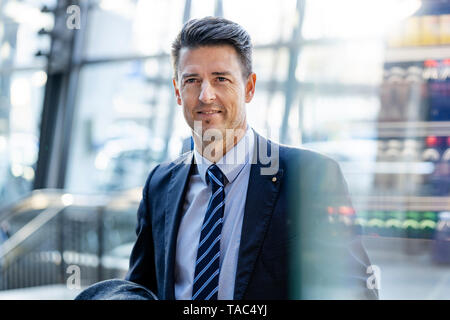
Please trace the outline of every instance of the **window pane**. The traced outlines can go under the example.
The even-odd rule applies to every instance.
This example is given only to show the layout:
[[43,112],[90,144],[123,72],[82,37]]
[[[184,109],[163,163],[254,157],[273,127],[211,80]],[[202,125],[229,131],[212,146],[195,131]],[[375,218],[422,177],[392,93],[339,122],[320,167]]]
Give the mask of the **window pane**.
[[[296,20],[296,0],[290,0],[275,1],[265,0],[259,1],[253,0],[249,1],[231,0],[223,0],[224,10],[224,17],[234,21],[242,25],[249,33],[255,45],[286,41],[290,39],[292,32],[292,28]],[[257,12],[257,19],[254,13]]]
[[92,58],[117,57],[131,55],[145,55],[163,52],[170,52],[170,47],[171,43],[176,36],[182,23],[184,4],[184,0],[150,1],[145,0],[135,1],[124,0],[118,1],[113,1],[103,0],[98,2],[98,6],[90,10],[87,37],[85,48],[85,57]]
[[50,31],[53,26],[53,15],[40,12],[41,7],[45,5],[52,7],[57,1],[30,1],[1,1],[0,6],[0,203],[6,204],[29,192],[33,185],[38,154],[40,123],[43,100],[47,75],[45,71],[46,58],[34,56],[38,50],[48,52],[50,44],[49,36],[39,36],[38,32],[42,27]]
[[350,224],[347,217],[352,216],[352,224],[362,236],[371,262],[380,272],[380,299],[449,299],[450,285],[447,280],[450,258],[448,199],[450,188],[450,173],[448,164],[450,125],[448,90],[449,78],[448,17],[450,10],[448,1],[344,1],[307,0],[302,34],[306,41],[300,52],[296,74],[300,86],[301,108],[300,128],[304,147],[320,151],[339,161],[351,194],[354,211],[336,210],[336,216],[330,215],[330,221]]
[[67,188],[73,192],[90,192],[116,190],[142,186],[148,173],[155,164],[169,157],[180,153],[182,139],[190,134],[186,127],[178,125],[181,112],[174,98],[170,75],[170,65],[168,61],[155,61],[150,60],[142,62],[138,61],[114,64],[93,65],[83,69],[80,79],[80,87],[74,133],[68,171]]
[[0,104],[0,178],[0,202],[9,202],[25,194],[31,190],[33,184],[38,153],[39,141],[39,124],[42,107],[44,91],[44,87],[46,80],[46,74],[43,70],[39,70],[32,72],[16,72],[12,74],[0,74],[0,81],[2,86],[8,90],[2,92]]
[[42,13],[40,10],[42,6],[46,5],[51,8],[57,1],[46,0],[48,1],[3,1],[1,5],[0,34],[0,61],[4,67],[21,67],[39,64],[44,65],[46,61],[44,57],[36,57],[35,55],[40,49],[44,54],[48,52],[50,44],[50,36],[38,35],[39,29],[52,30],[54,21],[53,15],[49,13]]

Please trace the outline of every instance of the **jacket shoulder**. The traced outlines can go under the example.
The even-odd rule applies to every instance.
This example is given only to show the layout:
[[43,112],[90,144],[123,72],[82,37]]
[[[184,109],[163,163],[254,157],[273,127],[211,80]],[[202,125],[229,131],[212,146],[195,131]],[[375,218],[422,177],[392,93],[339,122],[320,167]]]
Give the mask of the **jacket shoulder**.
[[293,162],[303,166],[314,165],[323,165],[339,167],[338,162],[329,156],[317,151],[310,149],[302,147],[297,147],[279,144],[280,155],[280,159],[282,162],[291,163]]
[[193,152],[189,151],[182,154],[176,158],[172,160],[170,160],[163,162],[158,165],[158,171],[170,171],[175,167],[181,165],[190,165],[192,160]]
[[146,188],[149,188],[153,190],[158,187],[163,185],[167,185],[170,179],[172,171],[175,167],[182,165],[190,165],[192,158],[192,151],[187,151],[189,152],[184,153],[175,159],[171,161],[166,161],[161,163],[154,167],[147,177]]

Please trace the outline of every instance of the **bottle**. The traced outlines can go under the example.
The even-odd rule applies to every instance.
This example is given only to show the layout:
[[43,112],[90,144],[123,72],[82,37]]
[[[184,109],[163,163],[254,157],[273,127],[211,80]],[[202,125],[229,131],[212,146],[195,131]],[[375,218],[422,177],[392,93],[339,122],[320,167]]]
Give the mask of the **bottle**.
[[426,99],[425,88],[426,84],[422,76],[423,74],[423,68],[417,65],[413,65],[409,67],[408,66],[406,78],[405,80],[409,88],[409,95],[407,104],[405,112],[405,120],[410,122],[421,121],[426,121]]
[[421,44],[421,17],[416,16],[412,16],[405,20],[405,31],[404,38],[405,36],[404,42],[404,46],[417,46]]
[[403,162],[416,162],[420,160],[420,155],[419,144],[417,140],[413,139],[405,139],[404,142],[404,147],[401,153],[401,158]]
[[406,218],[403,222],[402,226],[406,237],[405,248],[405,252],[409,254],[419,254],[423,253],[424,247],[423,242],[420,238],[420,213],[416,211],[407,211],[406,214]]
[[[402,144],[401,140],[396,139],[392,139],[387,142],[387,149],[385,153],[385,157],[386,161],[391,162],[398,162],[401,160]],[[386,187],[386,191],[393,193],[397,193],[402,191],[402,181],[401,177],[397,174],[387,174],[385,183]]]
[[435,121],[446,121],[450,120],[450,102],[448,101],[450,96],[450,82],[450,62],[447,58],[446,60],[439,62],[435,61],[433,70],[437,70],[432,72],[432,77],[428,81],[429,100],[429,104],[430,120]]
[[429,85],[430,87],[430,80],[434,75],[436,71],[434,68],[434,63],[428,60],[423,62],[422,73],[422,86],[421,95],[422,101],[423,107],[422,105],[423,119],[425,121],[431,121],[430,115],[431,111],[430,104],[431,106],[430,90]]
[[354,220],[355,222],[355,211],[353,207],[347,206],[340,206],[338,209],[338,223],[341,227],[341,235],[344,236],[352,236],[354,233],[355,229],[354,224],[355,226]]
[[445,122],[446,121],[450,120],[450,59],[446,59],[442,61],[442,68],[440,74],[440,78],[443,83],[442,86],[441,90],[442,100],[443,105],[442,108],[443,108],[442,113],[442,118]]
[[333,224],[337,222],[336,215],[336,209],[332,206],[328,206],[327,208],[328,218],[328,222],[331,224]]
[[419,221],[420,217],[420,213],[416,211],[408,211],[406,214],[406,219],[403,221],[402,226],[403,229],[407,238],[414,239],[419,237],[420,225]]
[[445,138],[445,149],[442,154],[442,158],[440,158],[444,161],[450,161],[450,137],[448,136],[446,137]]
[[441,182],[441,194],[446,195],[450,194],[450,137],[445,137],[445,150],[443,150],[440,163],[438,165],[438,169]]
[[404,212],[400,211],[389,211],[387,215],[387,220],[385,221],[386,235],[390,237],[403,237],[402,230],[403,232],[402,225],[404,218]]
[[362,211],[358,211],[355,217],[354,223],[355,227],[355,234],[359,234],[360,235],[364,234],[368,234],[367,229],[367,225],[369,213],[367,211],[363,210]]
[[380,86],[380,109],[378,115],[378,122],[383,122],[388,120],[389,110],[391,107],[393,103],[394,89],[388,80],[390,76],[390,69],[385,69],[383,73],[383,78],[382,82]]
[[449,264],[450,262],[450,212],[440,212],[439,215],[438,222],[436,228],[432,252],[432,258],[435,263],[444,264]]
[[[411,194],[415,196],[420,196],[424,194],[423,189],[425,181],[425,174],[416,172],[415,173],[411,175],[411,179],[410,181],[411,185],[410,190],[411,190]],[[417,153],[417,157],[415,161],[416,164],[422,166],[423,158],[422,160],[422,155],[424,151],[425,145],[424,139],[414,139],[414,143],[415,145],[410,147],[415,149]]]
[[409,87],[405,79],[406,74],[406,70],[399,66],[395,66],[390,69],[390,74],[387,80],[388,84],[391,89],[392,96],[390,102],[392,103],[388,107],[386,117],[388,121],[403,121],[405,113],[406,106],[408,102],[409,92]]
[[438,194],[436,187],[435,179],[436,175],[436,164],[440,161],[439,142],[438,137],[434,136],[427,136],[425,140],[425,148],[421,155],[422,161],[431,163],[433,167],[432,172],[429,174],[424,175],[424,182],[422,188],[424,195],[429,196],[434,196]]
[[[420,161],[420,155],[419,144],[417,140],[413,139],[404,139],[404,147],[401,153],[401,161],[405,163],[404,166],[407,168],[413,168],[416,163]],[[410,170],[407,170],[399,176],[401,182],[399,188],[407,195],[415,195],[420,187],[416,178],[417,174]]]
[[421,17],[421,41],[420,41],[422,45],[438,45],[440,42],[440,23],[438,15],[426,15]]
[[386,161],[388,161],[395,162],[400,160],[401,158],[401,153],[402,143],[400,140],[396,139],[392,139],[387,142],[387,148],[385,153],[385,157]]
[[446,196],[448,193],[448,186],[446,182],[448,179],[448,163],[443,160],[443,154],[445,153],[447,144],[447,137],[427,137],[427,143],[431,148],[426,149],[423,154],[423,160],[428,161],[432,163],[434,167],[432,173],[426,177],[429,189],[432,196]]
[[[374,186],[377,193],[382,193],[387,188],[388,184],[389,177],[385,174],[376,172],[374,178]],[[387,142],[381,139],[377,141],[377,149],[376,162],[378,163],[382,163],[386,161],[386,156],[385,154],[387,146]]]
[[423,161],[427,161],[436,162],[440,160],[439,144],[439,140],[438,137],[434,136],[427,136],[425,140],[425,145],[426,147],[422,154],[422,159]]
[[390,31],[388,37],[387,42],[388,46],[393,48],[405,46],[405,35],[407,30],[405,24],[403,23],[396,23],[398,24],[392,26],[391,33]]
[[381,211],[371,211],[369,214],[367,225],[367,233],[372,236],[381,236],[384,232],[385,225],[383,217],[384,217],[384,213]]
[[450,44],[450,14],[443,14],[439,16],[440,22],[440,44],[444,45],[446,44]]
[[439,67],[439,63],[435,60],[426,60],[424,63],[425,67],[423,76],[428,85],[427,86],[429,107],[429,113],[428,118],[432,121],[439,121],[441,114],[440,116],[441,103],[440,90]]
[[438,217],[436,212],[429,211],[422,213],[422,218],[420,222],[420,231],[421,233],[420,237],[426,239],[432,239],[434,235],[434,234],[437,224]]

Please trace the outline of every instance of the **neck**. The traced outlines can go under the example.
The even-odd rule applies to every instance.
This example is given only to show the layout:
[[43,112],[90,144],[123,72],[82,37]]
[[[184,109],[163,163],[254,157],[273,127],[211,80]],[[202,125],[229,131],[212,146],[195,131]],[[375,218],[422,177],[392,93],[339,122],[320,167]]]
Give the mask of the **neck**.
[[205,140],[204,137],[199,136],[193,133],[193,137],[196,150],[205,158],[214,163],[216,163],[244,137],[246,133],[246,129],[238,128],[234,129],[227,129],[226,134],[222,134],[223,139],[213,140]]

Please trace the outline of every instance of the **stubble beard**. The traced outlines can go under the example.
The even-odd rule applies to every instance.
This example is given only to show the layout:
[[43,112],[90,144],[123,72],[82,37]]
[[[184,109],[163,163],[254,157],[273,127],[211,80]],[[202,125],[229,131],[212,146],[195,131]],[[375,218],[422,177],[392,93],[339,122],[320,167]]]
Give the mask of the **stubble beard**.
[[246,119],[241,120],[241,124],[230,128],[209,128],[203,129],[203,121],[194,121],[192,131],[195,147],[202,156],[215,163],[219,160],[242,139],[245,134],[247,125],[246,124]]

